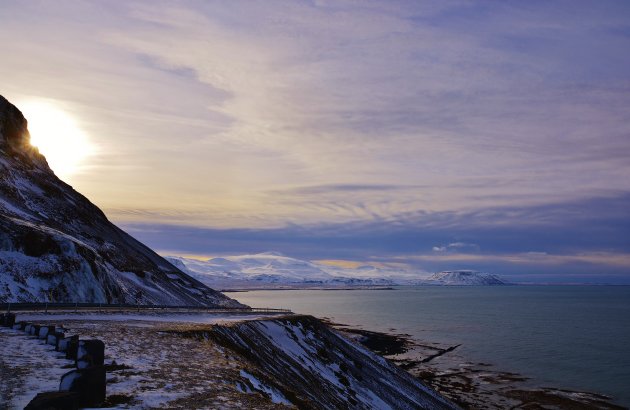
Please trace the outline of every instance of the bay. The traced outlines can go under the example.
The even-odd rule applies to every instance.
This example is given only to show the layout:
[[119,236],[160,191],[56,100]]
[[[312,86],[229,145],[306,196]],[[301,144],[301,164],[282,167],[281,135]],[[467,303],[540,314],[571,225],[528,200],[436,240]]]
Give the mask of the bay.
[[251,306],[288,308],[297,313],[308,314],[365,329],[384,332],[407,333],[417,340],[448,345],[462,344],[459,354],[469,360],[490,363],[500,370],[520,373],[539,385],[607,394],[618,404],[630,407],[630,286],[500,286],[496,287],[476,286],[421,286],[417,287],[397,287],[392,290],[267,290],[229,293],[229,296]]

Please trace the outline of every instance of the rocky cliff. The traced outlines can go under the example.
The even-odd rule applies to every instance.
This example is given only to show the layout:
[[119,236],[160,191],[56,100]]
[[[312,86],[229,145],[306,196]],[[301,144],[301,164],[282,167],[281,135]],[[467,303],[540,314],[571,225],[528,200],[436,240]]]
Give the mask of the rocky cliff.
[[237,307],[242,305],[185,274],[138,241],[111,223],[100,209],[70,186],[59,179],[49,167],[44,157],[31,144],[26,120],[17,108],[0,95],[0,302],[50,301],[67,302],[127,303],[221,306]]

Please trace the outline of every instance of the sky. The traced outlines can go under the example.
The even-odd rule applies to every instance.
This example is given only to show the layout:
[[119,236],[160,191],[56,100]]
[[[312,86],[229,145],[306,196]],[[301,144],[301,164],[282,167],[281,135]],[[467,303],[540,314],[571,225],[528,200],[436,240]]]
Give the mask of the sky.
[[449,269],[479,269],[524,282],[630,283],[630,17],[630,3],[623,1],[188,1],[173,2],[5,1],[0,6],[0,93],[19,107],[49,107],[24,111],[33,126],[52,116],[66,118],[61,130],[46,135],[63,155],[53,166],[58,175],[104,210],[111,220],[160,253],[198,256],[275,251],[305,259],[404,263],[423,273]]

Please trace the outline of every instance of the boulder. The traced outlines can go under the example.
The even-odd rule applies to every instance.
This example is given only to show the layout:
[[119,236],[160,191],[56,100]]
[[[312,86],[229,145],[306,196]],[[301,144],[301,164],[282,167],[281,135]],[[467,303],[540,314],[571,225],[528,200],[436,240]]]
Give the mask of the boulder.
[[70,371],[62,376],[59,390],[78,393],[79,397],[79,407],[96,407],[101,405],[105,401],[106,395],[106,369],[102,366],[98,366]]
[[37,394],[28,404],[25,408],[25,410],[79,410],[79,395],[74,392],[46,392]]
[[78,369],[82,369],[97,366],[104,366],[104,356],[105,344],[100,340],[95,339],[93,340],[80,340],[78,343],[77,355],[76,360],[76,365]]

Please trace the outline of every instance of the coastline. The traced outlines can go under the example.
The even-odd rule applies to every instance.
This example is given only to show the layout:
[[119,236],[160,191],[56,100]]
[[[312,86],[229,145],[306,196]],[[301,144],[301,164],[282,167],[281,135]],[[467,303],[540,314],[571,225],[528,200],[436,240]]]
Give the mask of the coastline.
[[367,330],[338,323],[322,318],[321,320],[337,331],[390,361],[419,379],[442,395],[463,408],[503,409],[508,408],[547,408],[551,406],[575,409],[627,409],[621,405],[614,403],[614,399],[603,394],[538,385],[536,381],[517,373],[494,369],[494,364],[469,361],[457,354],[457,350],[460,345],[447,346],[415,340],[411,335]]
[[372,290],[396,290],[396,287],[392,286],[370,286],[360,287],[358,286],[350,287],[283,287],[261,287],[243,288],[225,289],[221,288],[218,292],[225,293],[243,293],[259,291],[349,291]]

